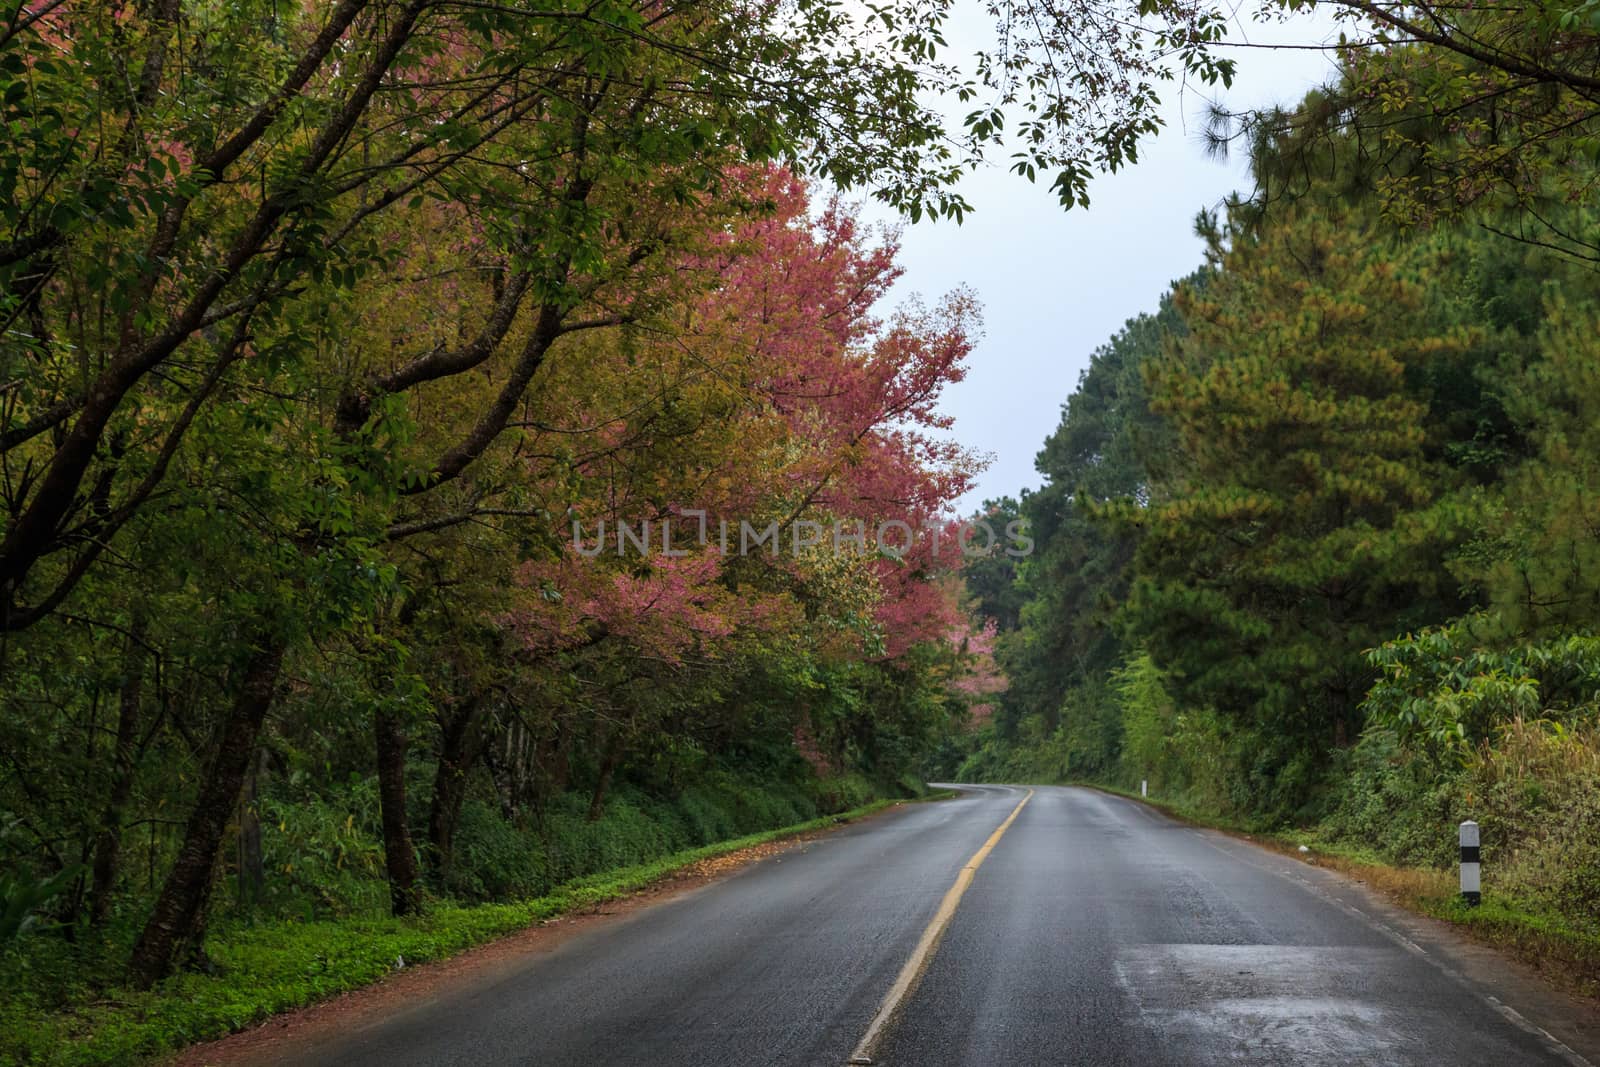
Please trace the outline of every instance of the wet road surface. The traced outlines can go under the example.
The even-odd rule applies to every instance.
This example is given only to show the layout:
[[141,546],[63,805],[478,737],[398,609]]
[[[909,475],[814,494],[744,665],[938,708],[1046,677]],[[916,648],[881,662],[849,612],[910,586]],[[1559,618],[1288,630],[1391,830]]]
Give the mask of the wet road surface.
[[1600,1064],[1600,1029],[1593,1012],[1433,923],[1398,913],[1342,877],[1220,834],[1180,824],[1134,802],[1083,789],[985,786],[950,800],[902,807],[749,866],[730,877],[584,932],[555,949],[308,1042],[280,1041],[268,1061],[297,1064],[588,1067],[592,1065],[845,1065],[853,1058],[900,1067],[944,1065],[1411,1064]]

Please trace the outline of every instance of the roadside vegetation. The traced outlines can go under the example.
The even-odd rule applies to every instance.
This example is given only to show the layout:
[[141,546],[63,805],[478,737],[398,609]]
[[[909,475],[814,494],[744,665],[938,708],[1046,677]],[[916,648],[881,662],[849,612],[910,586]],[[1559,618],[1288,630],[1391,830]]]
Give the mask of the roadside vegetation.
[[[1600,329],[1594,270],[1600,238],[1594,201],[1596,126],[1586,93],[1550,76],[1547,101],[1582,118],[1545,138],[1522,125],[1514,166],[1493,124],[1506,116],[1485,96],[1456,96],[1449,123],[1436,125],[1441,81],[1418,82],[1419,71],[1456,70],[1456,90],[1501,78],[1491,59],[1463,59],[1415,43],[1350,57],[1338,82],[1288,110],[1228,128],[1251,153],[1257,191],[1199,219],[1206,261],[1097,351],[1038,458],[1044,488],[990,506],[1031,520],[1039,551],[978,588],[980,617],[996,621],[998,670],[1009,682],[991,721],[948,768],[964,780],[1098,782],[1151,794],[1203,820],[1314,841],[1320,849],[1417,872],[1409,898],[1553,961],[1580,961],[1592,992],[1600,891]],[[1481,823],[1486,906],[1468,916],[1452,902],[1458,822]],[[1568,21],[1569,46],[1593,49],[1600,38]]]

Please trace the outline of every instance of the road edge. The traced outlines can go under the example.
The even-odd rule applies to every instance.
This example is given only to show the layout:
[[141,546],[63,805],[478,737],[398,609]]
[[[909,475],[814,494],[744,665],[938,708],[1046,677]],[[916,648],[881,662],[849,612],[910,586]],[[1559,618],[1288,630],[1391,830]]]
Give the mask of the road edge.
[[[850,810],[677,853],[651,864],[605,872],[558,888],[546,897],[557,902],[550,912],[517,927],[501,930],[368,980],[357,980],[300,1003],[265,1011],[244,1023],[182,1045],[145,1052],[148,1061],[174,1067],[248,1061],[254,1041],[246,1040],[270,1028],[281,1031],[301,1024],[316,1014],[344,1009],[364,1011],[368,1003],[396,995],[401,986],[425,982],[446,972],[467,970],[476,956],[510,950],[513,943],[542,933],[563,941],[585,917],[597,922],[621,911],[643,907],[720,880],[767,856],[912,804],[939,802],[960,794],[952,790],[937,790],[921,797],[880,799]],[[603,881],[610,885],[590,889],[586,883]],[[526,946],[518,954],[540,951],[536,946]],[[92,1057],[80,1062],[100,1062]]]
[[1241,830],[1237,827],[1132,791],[1090,782],[1063,783],[1134,801],[1185,824],[1211,830],[1354,879],[1382,895],[1386,901],[1410,913],[1445,924],[1473,942],[1498,951],[1536,971],[1563,993],[1600,1006],[1600,948],[1571,932],[1550,930],[1540,915],[1524,912],[1486,894],[1483,907],[1468,910],[1454,895],[1455,872],[1396,866],[1329,848],[1323,841],[1301,853],[1306,841],[1317,841],[1314,835]]
[[[1063,784],[1129,802],[1188,828],[1219,836],[1279,860],[1295,861],[1289,869],[1272,871],[1353,914],[1456,979],[1514,1025],[1541,1038],[1554,1053],[1575,1065],[1600,1065],[1600,998],[1549,966],[1549,959],[1530,958],[1513,945],[1482,935],[1480,928],[1416,906],[1410,897],[1387,880],[1370,877],[1375,872],[1406,873],[1406,869],[1361,862],[1329,852],[1303,852],[1291,836],[1245,831],[1211,822],[1199,815],[1138,794],[1087,781]],[[1346,900],[1335,899],[1305,876],[1294,873],[1296,866],[1319,872],[1350,896],[1360,898],[1376,915]],[[1520,1012],[1498,995],[1508,984],[1526,1010]],[[1564,1010],[1553,1013],[1542,1006],[1554,1002]],[[1541,1009],[1526,1008],[1536,1001]]]

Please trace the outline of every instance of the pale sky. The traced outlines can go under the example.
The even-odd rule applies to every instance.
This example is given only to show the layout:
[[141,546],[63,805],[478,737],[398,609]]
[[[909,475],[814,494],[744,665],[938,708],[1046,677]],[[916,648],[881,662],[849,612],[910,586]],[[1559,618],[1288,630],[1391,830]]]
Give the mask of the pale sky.
[[[968,378],[949,391],[942,408],[955,418],[954,436],[970,447],[992,454],[993,461],[959,509],[968,512],[983,500],[1041,484],[1033,462],[1094,349],[1140,311],[1152,311],[1169,284],[1199,266],[1203,249],[1191,226],[1198,210],[1217,206],[1229,192],[1249,186],[1243,158],[1218,161],[1205,155],[1200,138],[1207,101],[1204,87],[1190,87],[1181,99],[1170,85],[1166,128],[1146,146],[1137,165],[1093,182],[1090,208],[1063,211],[1045,184],[1032,185],[996,166],[967,178],[961,190],[977,210],[960,226],[945,222],[905,226],[901,261],[907,270],[892,299],[918,292],[930,301],[963,282],[975,290],[984,307],[985,334],[971,358]],[[1328,54],[1318,50],[1231,48],[1239,68],[1232,89],[1218,92],[1222,103],[1234,109],[1296,102],[1308,88],[1326,81],[1333,67]],[[1321,44],[1338,38],[1331,20],[1299,18],[1284,25],[1243,24],[1235,39],[1255,43]],[[893,213],[869,206],[868,217],[889,220]],[[954,33],[950,43],[957,52],[970,51]]]

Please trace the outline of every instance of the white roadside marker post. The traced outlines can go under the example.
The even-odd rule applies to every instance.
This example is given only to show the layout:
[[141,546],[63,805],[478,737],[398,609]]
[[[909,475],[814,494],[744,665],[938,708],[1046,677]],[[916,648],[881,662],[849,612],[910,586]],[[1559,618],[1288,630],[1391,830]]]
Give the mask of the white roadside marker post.
[[1148,797],[1148,784],[1147,780],[1141,780],[1141,797]]
[[1461,823],[1459,829],[1460,861],[1460,890],[1462,899],[1470,906],[1480,905],[1481,898],[1480,837],[1478,823],[1469,820]]

